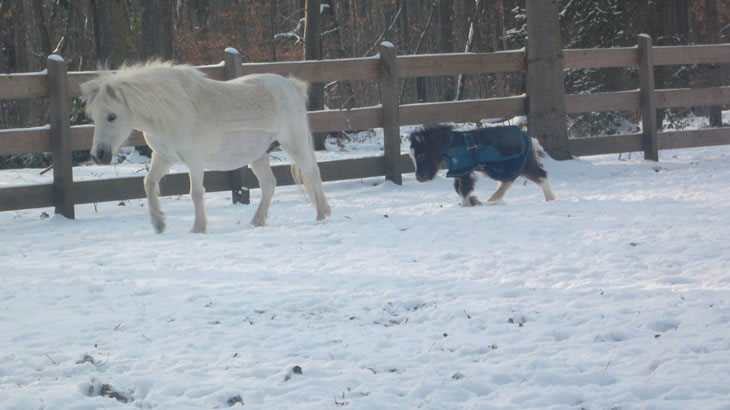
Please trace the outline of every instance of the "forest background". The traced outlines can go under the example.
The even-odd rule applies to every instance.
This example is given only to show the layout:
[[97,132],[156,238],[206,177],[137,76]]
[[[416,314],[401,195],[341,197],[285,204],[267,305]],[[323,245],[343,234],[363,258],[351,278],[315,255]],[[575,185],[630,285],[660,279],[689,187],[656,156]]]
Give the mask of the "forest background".
[[[100,64],[114,69],[123,63],[158,58],[196,65],[221,63],[225,47],[238,48],[245,62],[262,62],[363,57],[375,55],[382,40],[395,43],[399,55],[512,50],[526,46],[526,0],[194,0],[0,0],[0,70],[4,73],[35,72],[45,70],[48,54],[59,54],[68,62],[70,71],[97,70]],[[651,34],[655,45],[708,44],[730,42],[730,4],[722,0],[559,0],[562,48],[632,47],[641,33]],[[522,73],[466,75],[461,88],[456,77],[416,78],[403,83],[401,103],[508,96],[525,93],[525,79]],[[608,69],[577,69],[565,71],[565,89],[568,94],[638,89],[638,71],[632,68]],[[379,103],[377,84],[357,81],[315,84],[312,109],[344,109]],[[730,70],[726,65],[661,67],[655,71],[657,88],[697,87],[729,84]],[[571,138],[637,131],[637,112],[569,115],[568,127]],[[36,126],[48,123],[47,101],[42,100],[0,101],[0,129]],[[688,115],[708,116],[708,126],[721,126],[721,106],[666,111],[659,119],[664,127],[682,128]],[[0,156],[0,168],[48,165],[48,155]],[[73,124],[87,123],[79,100],[75,98]]]

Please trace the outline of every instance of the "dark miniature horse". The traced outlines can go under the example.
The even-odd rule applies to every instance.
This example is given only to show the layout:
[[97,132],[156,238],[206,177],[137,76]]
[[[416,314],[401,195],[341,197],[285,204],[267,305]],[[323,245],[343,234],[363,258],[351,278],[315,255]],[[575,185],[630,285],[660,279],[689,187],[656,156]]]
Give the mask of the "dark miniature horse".
[[543,191],[546,202],[556,199],[551,189],[547,174],[538,158],[546,155],[538,141],[529,137],[517,127],[513,126],[490,127],[471,131],[454,131],[451,126],[439,125],[417,129],[409,135],[410,145],[410,154],[416,167],[416,177],[419,182],[431,181],[442,166],[446,164],[449,170],[446,177],[455,177],[454,185],[456,192],[462,197],[462,206],[473,206],[482,204],[473,193],[477,172],[499,181],[498,190],[488,199],[489,204],[500,202],[517,177],[523,176],[537,184]]

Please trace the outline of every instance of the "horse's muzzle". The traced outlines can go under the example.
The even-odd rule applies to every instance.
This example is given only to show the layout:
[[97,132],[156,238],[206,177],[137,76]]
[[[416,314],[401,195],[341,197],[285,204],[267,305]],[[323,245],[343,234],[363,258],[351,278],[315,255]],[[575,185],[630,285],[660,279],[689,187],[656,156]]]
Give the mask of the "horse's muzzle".
[[112,151],[110,147],[106,147],[100,146],[95,151],[91,152],[91,156],[93,160],[96,164],[101,164],[106,165],[111,163]]
[[417,181],[422,183],[431,181],[432,179],[425,175],[420,174],[416,173],[416,177]]

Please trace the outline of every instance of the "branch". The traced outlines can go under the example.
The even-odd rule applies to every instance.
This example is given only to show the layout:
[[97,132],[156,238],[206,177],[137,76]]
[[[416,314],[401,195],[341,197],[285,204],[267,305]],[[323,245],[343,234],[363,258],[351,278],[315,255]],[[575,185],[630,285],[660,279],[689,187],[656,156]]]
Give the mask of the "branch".
[[291,31],[283,33],[279,33],[274,36],[274,40],[287,39],[295,39],[295,45],[300,43],[303,41],[301,35],[305,22],[305,18],[301,18],[298,23],[295,29]]
[[432,8],[428,18],[427,23],[423,31],[420,36],[415,50],[413,54],[418,54],[420,47],[425,36],[427,32],[431,25],[434,13],[436,6],[436,2],[432,3]]
[[337,26],[335,26],[335,27],[331,29],[321,33],[320,37],[324,37],[324,36],[338,31],[341,29]]
[[393,27],[397,21],[401,13],[402,9],[402,5],[401,5],[398,10],[396,14],[387,28],[385,28],[373,45],[369,48],[363,56],[363,57],[367,57],[374,48],[378,46],[388,30],[389,32]]

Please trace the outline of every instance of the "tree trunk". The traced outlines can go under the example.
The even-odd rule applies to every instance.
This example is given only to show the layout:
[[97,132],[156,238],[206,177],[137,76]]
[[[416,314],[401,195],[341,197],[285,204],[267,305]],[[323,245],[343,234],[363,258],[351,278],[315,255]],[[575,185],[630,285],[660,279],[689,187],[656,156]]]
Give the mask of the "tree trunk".
[[399,48],[408,52],[410,51],[410,29],[408,9],[408,0],[400,0],[400,4],[401,14],[400,19],[398,23],[399,27],[399,31],[401,43]]
[[97,56],[102,64],[106,64],[111,68],[116,68],[120,66],[128,56],[128,51],[129,21],[126,6],[126,2],[122,0],[91,0],[91,6],[93,14],[96,43]]
[[[470,0],[465,2],[461,8],[461,13],[460,23],[468,24],[468,30],[464,42],[464,53],[470,53],[472,49],[475,37],[475,31],[476,9],[473,1]],[[466,79],[464,74],[459,74],[456,84],[456,91],[455,100],[460,100],[464,98],[464,90]]]
[[[452,22],[453,16],[453,0],[438,0],[439,48],[438,53],[450,53],[454,52],[453,28]],[[453,76],[448,76],[439,81],[440,94],[440,98],[446,100],[453,100],[455,95],[455,82]]]
[[272,62],[277,61],[276,44],[274,37],[276,33],[276,24],[275,17],[277,14],[277,1],[270,1],[269,14],[269,18],[270,30],[269,34],[270,48],[270,58]]
[[[336,50],[336,58],[341,59],[349,57],[344,49],[342,28],[346,26],[346,19],[343,19],[342,14],[346,13],[346,9],[339,7],[335,1],[329,0],[330,12],[335,26],[333,34]],[[338,81],[336,87],[339,94],[339,109],[350,109],[355,105],[353,89],[351,81]],[[330,93],[330,101],[334,100]]]
[[[413,54],[419,54],[423,42],[432,24],[433,18],[437,8],[436,2],[432,2],[429,14],[424,27],[421,33]],[[427,102],[428,100],[428,96],[427,77],[416,77],[416,98],[418,103]],[[418,18],[418,20],[423,20],[422,18]]]
[[[306,0],[306,5],[304,43],[304,56],[305,60],[321,60],[322,56],[321,50],[320,23],[320,12],[321,0]],[[309,93],[309,97],[308,110],[322,110],[324,106],[324,90],[321,83],[316,83],[311,85]],[[316,150],[325,150],[325,145],[326,133],[318,133],[314,135],[314,145]]]
[[170,61],[173,57],[173,26],[174,0],[145,0],[141,2],[142,11],[141,38],[141,56],[146,59],[159,58]]
[[[164,60],[171,60],[173,57],[173,20],[174,4],[173,0],[145,0],[141,2],[142,11],[141,22],[141,57],[146,60],[157,58]],[[138,152],[144,156],[151,157],[152,151],[147,145],[135,147]]]
[[[687,0],[665,0],[656,3],[658,19],[656,27],[657,33],[655,36],[656,40],[656,45],[660,46],[686,44],[689,35],[688,10]],[[672,72],[670,67],[662,66],[656,68],[655,73],[656,89],[662,89],[667,88],[671,83]],[[657,129],[662,130],[663,123],[665,116],[665,110],[657,110]]]
[[52,48],[49,31],[48,25],[45,20],[45,17],[43,11],[43,5],[41,0],[32,0],[33,7],[33,11],[37,14],[35,20],[34,18],[37,27],[40,41],[40,50],[44,57],[50,55]]
[[[459,74],[457,80],[456,93],[455,100],[460,100],[463,98],[465,81],[465,74]],[[471,52],[474,36],[474,23],[473,20],[470,24],[469,33],[468,33],[464,52],[467,53]]]

